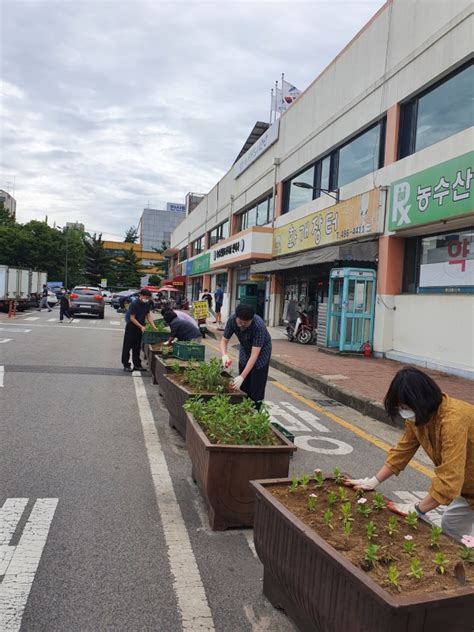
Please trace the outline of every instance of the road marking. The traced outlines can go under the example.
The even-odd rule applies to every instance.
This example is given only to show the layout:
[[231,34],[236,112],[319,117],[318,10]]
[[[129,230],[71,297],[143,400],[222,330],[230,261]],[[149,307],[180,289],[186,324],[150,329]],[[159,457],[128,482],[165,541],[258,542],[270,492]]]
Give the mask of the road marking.
[[109,324],[112,325],[119,325],[121,324],[120,321],[109,321]]
[[48,322],[55,322],[59,319],[55,318],[51,318],[46,321]]
[[[309,451],[329,455],[344,455],[349,454],[353,451],[353,447],[342,441],[337,439],[326,437],[320,437],[309,435],[296,436],[294,442],[297,447]],[[334,447],[319,447],[311,445],[311,441],[331,443]]]
[[6,338],[2,338],[1,340],[0,338],[0,344],[6,343],[12,341],[13,339]]
[[[43,551],[58,502],[57,498],[37,499],[25,526],[19,542],[17,546],[7,547],[5,558],[9,557],[0,588],[0,629],[4,632],[16,632],[20,630],[22,618],[27,601]],[[17,516],[18,508],[12,507],[12,513]],[[8,515],[2,517],[10,524]],[[12,499],[22,501],[25,499]]]
[[172,481],[154,422],[153,416],[142,378],[133,378],[138,407],[157,501],[158,510],[163,528],[171,572],[174,578],[173,586],[177,599],[183,630],[193,631],[198,629],[211,631],[215,629],[212,615],[182,514],[174,490]]
[[[325,415],[339,425],[347,429],[368,442],[371,443],[385,452],[389,452],[391,446],[385,442],[373,436],[361,429],[355,426],[331,412],[319,406],[298,393],[291,388],[277,381],[273,381],[272,385],[289,394],[309,407]],[[412,468],[420,472],[429,478],[433,478],[434,474],[429,468],[413,459],[407,464]]]
[[4,366],[0,366],[0,387],[4,387],[4,375],[5,373]]
[[31,317],[27,317],[22,320],[26,321],[35,321],[40,319],[40,317],[34,316],[29,316]]
[[10,333],[29,333],[33,330],[29,329],[15,328],[16,327],[11,328],[8,328],[0,327],[0,331],[4,331]]
[[[35,328],[51,328],[51,325],[32,323],[34,324],[28,325]],[[101,327],[100,332],[105,331],[121,332],[122,331],[116,328],[111,328]],[[81,326],[75,328],[80,329],[86,329],[90,331],[93,328],[89,327],[85,327]],[[75,320],[70,324],[76,324],[81,322],[85,322],[87,321]],[[6,323],[6,322],[2,325],[11,326],[16,326],[12,323]],[[0,331],[13,331],[10,329],[4,329],[0,327]],[[27,330],[23,330],[24,333],[33,331],[29,329]]]
[[0,509],[0,545],[9,545],[15,531],[17,525],[23,513],[28,501],[28,498],[8,498]]

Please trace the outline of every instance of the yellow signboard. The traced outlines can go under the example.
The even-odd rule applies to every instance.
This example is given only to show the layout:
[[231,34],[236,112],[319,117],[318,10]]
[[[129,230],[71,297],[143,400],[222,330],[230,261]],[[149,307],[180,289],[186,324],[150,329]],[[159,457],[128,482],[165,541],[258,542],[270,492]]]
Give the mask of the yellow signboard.
[[299,219],[274,229],[273,240],[273,256],[279,256],[359,238],[379,232],[379,189],[374,189],[368,192],[354,197],[317,212],[312,213]]
[[199,301],[193,302],[193,309],[194,317],[196,320],[208,318],[209,314],[209,306],[207,300],[202,300],[204,301]]

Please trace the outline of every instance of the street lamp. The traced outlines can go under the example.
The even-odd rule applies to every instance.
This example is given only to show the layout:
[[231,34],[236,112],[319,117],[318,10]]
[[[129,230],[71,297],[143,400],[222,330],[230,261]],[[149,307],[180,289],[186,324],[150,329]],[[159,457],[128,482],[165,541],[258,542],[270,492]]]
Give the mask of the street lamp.
[[338,204],[340,200],[339,193],[339,188],[334,192],[327,189],[323,189],[318,187],[315,187],[308,183],[301,181],[293,182],[293,185],[302,188],[306,189],[310,189],[314,192],[318,192],[323,193],[334,199]]

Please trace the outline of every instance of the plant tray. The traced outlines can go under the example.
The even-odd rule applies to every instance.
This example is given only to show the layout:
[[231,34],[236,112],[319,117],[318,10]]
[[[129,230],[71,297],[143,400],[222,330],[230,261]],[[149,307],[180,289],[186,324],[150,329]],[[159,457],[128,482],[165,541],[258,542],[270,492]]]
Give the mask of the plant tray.
[[[295,441],[295,435],[293,434],[282,425],[276,422],[271,422],[271,425],[278,431],[289,441],[292,443],[296,442]],[[293,452],[290,456],[291,460],[293,457]]]
[[190,360],[205,361],[205,346],[200,344],[184,344],[176,341],[173,345],[173,355],[177,358],[184,360]]
[[142,342],[146,344],[153,344],[166,341],[170,338],[170,333],[165,332],[145,331],[142,337]]

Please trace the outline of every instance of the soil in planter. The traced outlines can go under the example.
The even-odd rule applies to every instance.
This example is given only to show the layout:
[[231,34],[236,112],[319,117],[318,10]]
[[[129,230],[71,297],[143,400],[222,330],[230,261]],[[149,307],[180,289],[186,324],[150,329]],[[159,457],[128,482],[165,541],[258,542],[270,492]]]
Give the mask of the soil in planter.
[[[419,518],[416,530],[405,523],[404,518],[397,516],[397,533],[391,536],[385,530],[389,518],[396,515],[387,509],[376,510],[373,505],[374,492],[364,492],[363,497],[367,499],[365,505],[372,509],[368,518],[357,512],[358,496],[352,489],[343,487],[352,506],[351,514],[354,519],[352,533],[348,536],[344,535],[341,517],[341,502],[339,498],[331,507],[328,500],[328,492],[337,492],[342,486],[331,480],[325,479],[322,489],[317,487],[312,479],[304,490],[300,485],[295,491],[289,492],[289,486],[275,485],[268,489],[292,513],[356,566],[362,569],[378,584],[389,592],[396,595],[433,593],[459,588],[460,584],[454,573],[455,565],[463,564],[467,586],[474,587],[474,563],[462,563],[460,556],[461,545],[442,534],[438,542],[439,546],[430,547],[430,526]],[[379,562],[374,568],[368,568],[364,558],[365,548],[371,543],[379,545]],[[410,565],[413,558],[418,559],[424,576],[420,579],[409,577]],[[395,565],[399,573],[399,590],[387,580],[388,567]],[[447,559],[445,574],[437,573],[434,557],[441,552]],[[406,535],[413,537],[410,541],[415,544],[415,551],[411,558],[403,549]],[[365,525],[370,521],[374,522],[377,536],[369,542]],[[325,524],[323,513],[330,508],[333,513],[332,529]],[[315,511],[308,510],[308,498],[309,494],[317,494]]]
[[[169,378],[178,384],[190,390],[192,390],[186,380],[185,376],[183,374],[177,375],[173,374],[168,376]],[[230,385],[230,381],[225,385],[224,390],[221,394],[233,394],[238,393],[241,391],[236,391],[232,389]],[[210,391],[192,391],[197,394],[202,393],[208,394]],[[188,365],[189,367],[189,360]]]

